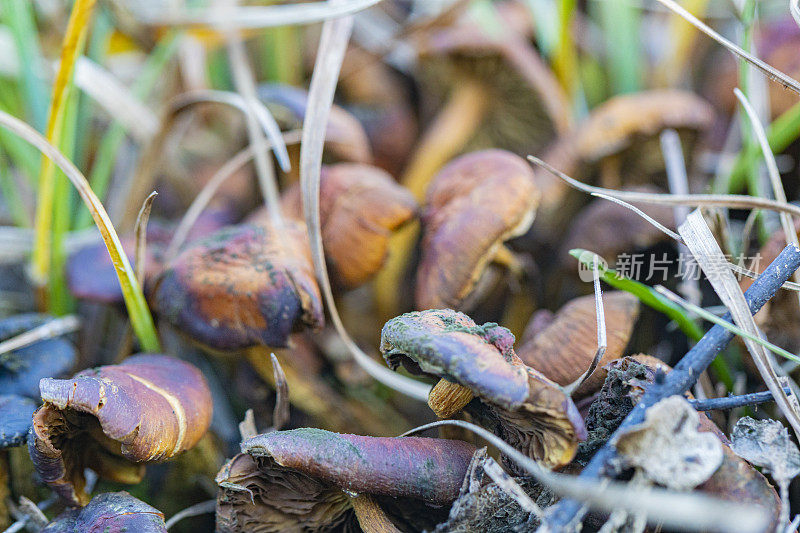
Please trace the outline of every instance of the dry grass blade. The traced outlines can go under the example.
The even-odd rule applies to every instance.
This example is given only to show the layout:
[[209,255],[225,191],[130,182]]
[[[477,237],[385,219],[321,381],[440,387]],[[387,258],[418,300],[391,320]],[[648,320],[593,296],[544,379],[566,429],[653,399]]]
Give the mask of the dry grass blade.
[[644,219],[652,225],[678,242],[682,241],[681,237],[676,233],[660,223],[648,215],[638,208],[624,201],[603,193],[592,193],[592,195],[610,201],[626,208],[634,212]]
[[796,23],[800,26],[800,0],[790,0],[790,12]]
[[720,35],[693,15],[687,11],[673,0],[657,0],[662,4],[683,18],[688,22],[723,46],[731,52],[743,59],[761,71],[771,79],[780,83],[785,87],[792,90],[800,95],[800,84],[796,80],[752,55]]
[[23,348],[40,341],[73,332],[79,329],[81,324],[80,319],[74,315],[68,315],[62,317],[56,318],[42,325],[15,336],[0,343],[0,355]]
[[207,514],[214,513],[216,509],[216,499],[212,499],[195,504],[173,515],[165,524],[167,531],[180,521],[186,518]]
[[275,354],[271,353],[270,355],[273,368],[273,377],[275,385],[276,395],[272,424],[274,430],[280,430],[289,420],[290,413],[289,402],[289,392],[287,380],[284,372]]
[[146,257],[146,231],[153,202],[158,193],[154,190],[144,201],[137,217],[135,228],[135,252],[134,261],[136,277],[140,284],[143,284],[145,271]]
[[596,313],[597,335],[597,349],[595,355],[587,371],[572,383],[564,387],[565,392],[570,395],[586,381],[595,371],[599,362],[604,355],[607,349],[607,333],[600,281],[600,275],[598,267],[600,257],[595,256],[593,263],[593,279]]
[[[699,211],[693,211],[679,228],[680,233],[717,294],[730,312],[735,324],[751,335],[761,337],[739,284],[730,270],[724,255]],[[800,435],[800,418],[786,394],[772,366],[770,359],[762,345],[745,337],[744,341],[761,375],[781,410],[796,432]]]
[[117,79],[100,65],[85,57],[80,57],[77,61],[75,73],[75,83],[83,91],[90,96],[139,141],[144,143],[154,136],[158,129],[159,121],[157,115],[144,105]]
[[[760,532],[765,529],[768,519],[762,508],[746,508],[738,504],[718,499],[699,493],[685,493],[656,488],[644,491],[639,487],[631,489],[624,483],[607,480],[599,481],[557,473],[547,470],[486,429],[468,422],[457,420],[442,420],[415,428],[407,432],[403,436],[446,425],[461,427],[481,437],[532,475],[535,479],[561,496],[581,501],[593,509],[609,512],[620,510],[646,514],[649,523],[662,523],[667,527],[688,531]],[[548,531],[546,523],[539,531]]]
[[[758,117],[757,113],[750,103],[745,95],[736,87],[734,92],[747,114],[766,161],[768,173],[776,200],[780,202],[787,203],[787,199],[774,155],[770,147],[766,132]],[[800,244],[791,217],[785,213],[780,213],[780,220],[785,236],[787,244],[800,248]],[[795,282],[800,282],[800,273],[795,272],[793,275]],[[798,300],[800,303],[800,295],[798,295]]]
[[334,19],[352,14],[377,4],[382,0],[347,0],[339,2],[315,2],[300,4],[265,6],[244,6],[231,10],[208,9],[197,12],[183,11],[171,11],[155,13],[143,19],[144,23],[163,25],[197,25],[243,29],[248,28],[263,28],[288,25],[311,24]]
[[[164,255],[166,263],[174,258],[181,246],[185,243],[186,239],[194,224],[207,206],[218,189],[233,175],[253,159],[255,152],[254,146],[251,145],[237,153],[215,172],[197,195],[181,219],[172,237]],[[285,145],[300,143],[301,130],[292,130],[281,134]],[[264,149],[270,149],[272,144],[265,144]]]
[[493,458],[487,458],[486,462],[482,465],[485,472],[497,485],[507,493],[526,511],[538,517],[543,517],[543,510],[528,496],[515,480],[508,475]]
[[91,213],[105,243],[120,283],[125,303],[129,313],[132,325],[144,351],[155,352],[161,351],[152,318],[140,286],[136,279],[115,229],[104,207],[92,190],[86,179],[76,167],[54,146],[27,124],[0,110],[0,125],[34,146],[59,167],[75,187]]
[[325,132],[341,65],[352,28],[352,19],[348,17],[324,22],[308,97],[309,106],[304,119],[300,158],[300,175],[304,213],[312,250],[315,271],[332,320],[337,331],[358,364],[376,380],[402,393],[421,401],[427,401],[429,386],[397,374],[372,359],[357,346],[346,331],[339,316],[332,293],[323,250],[319,209],[320,177]]
[[[235,86],[242,97],[248,135],[250,143],[253,147],[255,164],[260,188],[268,210],[268,215],[276,227],[281,230],[284,226],[279,203],[279,191],[275,175],[274,169],[270,163],[265,145],[264,133],[259,127],[256,117],[261,113],[261,120],[265,131],[270,133],[271,141],[273,146],[279,145],[275,138],[280,136],[280,129],[277,123],[269,112],[263,113],[258,110],[259,106],[264,107],[258,100],[254,76],[249,63],[243,41],[236,30],[230,29],[226,32],[228,53]],[[234,5],[229,7],[228,11],[235,9],[235,5],[235,0],[230,0]],[[221,4],[228,4],[224,0]]]
[[545,169],[574,188],[589,194],[601,194],[629,202],[666,205],[710,206],[749,209],[765,209],[780,212],[784,212],[800,218],[800,207],[790,204],[778,202],[774,200],[744,195],[700,194],[686,194],[682,195],[670,194],[643,193],[627,191],[618,191],[584,184],[574,179],[535,156],[529,155],[528,160],[532,163]]

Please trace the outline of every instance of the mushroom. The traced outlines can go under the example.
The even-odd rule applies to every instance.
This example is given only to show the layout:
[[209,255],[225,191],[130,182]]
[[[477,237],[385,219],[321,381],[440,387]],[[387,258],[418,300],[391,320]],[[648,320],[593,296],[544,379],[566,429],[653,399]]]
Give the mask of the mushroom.
[[[361,124],[354,116],[344,109],[334,105],[331,109],[329,120],[326,129],[325,139],[326,145],[339,160],[360,163],[371,163],[373,158],[368,138]],[[289,112],[293,121],[301,124],[304,119],[308,103],[308,93],[303,89],[281,84],[263,84],[258,89],[259,97],[268,104],[280,106]]]
[[36,405],[31,399],[17,395],[11,394],[2,394],[0,397],[0,453],[8,448],[19,446],[24,443],[31,425],[31,417],[36,409]]
[[[387,322],[381,333],[381,350],[388,365],[394,370],[402,365],[409,372],[440,379],[431,392],[427,403],[441,419],[451,416],[469,404],[469,412],[487,423],[499,436],[524,453],[551,468],[562,467],[572,460],[579,442],[585,438],[584,424],[572,400],[559,386],[534,369],[525,365],[513,351],[514,336],[507,329],[490,322],[479,327],[465,314],[448,309],[407,313]],[[480,401],[470,403],[474,396]]]
[[[63,335],[40,340],[18,349],[0,355],[0,393],[38,398],[39,380],[46,377],[56,377],[68,374],[75,363],[77,352],[72,344]],[[5,341],[49,322],[53,318],[46,315],[33,313],[28,313],[13,316],[0,320],[0,342]]]
[[502,246],[506,240],[524,233],[531,225],[539,199],[539,195],[530,166],[518,156],[502,150],[483,150],[455,158],[437,174],[428,191],[426,205],[422,216],[424,232],[416,281],[416,302],[418,310],[448,307],[459,308],[474,289],[489,262],[508,251]]
[[163,513],[132,496],[126,492],[118,492],[97,494],[84,508],[70,509],[61,514],[43,529],[40,533],[71,533],[75,532],[98,533],[120,533],[125,532],[148,533],[167,533]]
[[[525,364],[538,370],[548,378],[563,386],[569,385],[579,379],[592,363],[597,350],[595,296],[589,295],[572,299],[560,309],[549,324],[518,348],[517,355]],[[573,397],[580,398],[596,392],[602,385],[606,377],[605,365],[623,356],[639,314],[639,299],[629,293],[620,291],[611,291],[603,293],[603,300],[607,338],[607,348],[595,372],[574,392]]]
[[305,225],[297,221],[285,220],[281,229],[268,216],[256,224],[243,224],[227,227],[189,246],[170,263],[158,280],[153,293],[154,308],[171,324],[194,340],[216,350],[235,350],[261,344],[277,347],[286,347],[289,334],[304,327],[320,327],[324,320],[320,293],[315,280]]
[[[388,241],[393,232],[412,219],[418,209],[413,196],[404,188],[396,183],[388,173],[378,167],[354,163],[340,163],[322,167],[320,179],[320,212],[323,245],[334,280],[342,287],[353,288],[362,285],[382,267],[388,253]],[[295,185],[282,194],[282,205],[285,215],[302,220],[302,200],[299,185]]]
[[43,481],[72,506],[85,505],[89,499],[85,491],[84,468],[92,468],[103,478],[122,483],[138,483],[143,477],[145,463],[166,459],[193,447],[208,429],[211,420],[212,402],[208,385],[198,369],[182,360],[156,354],[142,354],[128,358],[123,364],[106,366],[80,372],[71,379],[43,379],[40,384],[43,406],[36,411],[28,444],[33,465]]
[[218,476],[217,530],[223,533],[254,531],[314,531],[344,528],[352,521],[352,510],[360,522],[381,520],[385,526],[394,527],[375,500],[392,502],[395,498],[420,508],[422,513],[436,513],[456,498],[475,449],[472,445],[461,441],[413,437],[391,438],[338,434],[319,429],[305,428],[261,434],[242,442],[242,452],[224,465]]

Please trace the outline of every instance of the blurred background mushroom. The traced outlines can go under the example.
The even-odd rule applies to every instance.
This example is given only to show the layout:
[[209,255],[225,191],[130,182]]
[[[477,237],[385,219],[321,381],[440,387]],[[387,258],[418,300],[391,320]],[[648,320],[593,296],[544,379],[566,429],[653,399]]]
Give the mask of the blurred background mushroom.
[[212,411],[211,396],[205,379],[197,368],[181,360],[157,354],[141,354],[127,359],[123,364],[101,367],[80,372],[72,380],[42,379],[40,386],[43,405],[35,412],[28,444],[31,458],[40,477],[69,505],[82,506],[88,504],[89,496],[85,491],[84,468],[91,468],[102,477],[121,483],[138,483],[144,475],[144,463],[168,459],[194,446],[208,429]]
[[[242,442],[242,452],[224,465],[217,478],[218,487],[217,529],[226,532],[349,529],[358,521],[364,531],[392,531],[394,520],[402,520],[390,509],[410,505],[405,514],[432,526],[457,496],[475,448],[466,442],[428,438],[386,438],[339,434],[312,428],[304,428],[258,435]],[[381,506],[382,501],[388,504],[388,516]]]

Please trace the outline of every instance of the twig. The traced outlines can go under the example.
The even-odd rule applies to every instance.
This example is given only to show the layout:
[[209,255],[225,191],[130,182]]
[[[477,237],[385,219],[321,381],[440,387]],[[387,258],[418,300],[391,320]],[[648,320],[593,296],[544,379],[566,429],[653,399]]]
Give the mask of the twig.
[[204,514],[213,513],[216,508],[216,499],[211,500],[207,500],[191,506],[177,513],[167,520],[165,525],[167,530],[168,530],[178,522],[183,519]]
[[4,341],[0,343],[0,355],[26,347],[40,341],[60,336],[77,330],[80,326],[80,319],[74,315],[69,315],[51,320],[39,326]]
[[[761,403],[766,403],[774,400],[770,391],[752,392],[749,394],[741,394],[737,396],[727,396],[724,398],[711,398],[707,400],[688,400],[693,407],[699,411],[712,411],[730,409],[734,409],[748,405],[757,405]],[[784,386],[783,390],[788,394],[792,394],[792,389]]]
[[[721,350],[730,342],[734,335],[721,326],[715,324],[703,337],[681,360],[665,378],[663,382],[652,385],[644,394],[642,398],[603,447],[598,451],[579,476],[584,479],[591,479],[614,474],[613,469],[609,468],[617,452],[611,443],[621,431],[644,421],[646,410],[662,399],[677,394],[682,394],[688,390]],[[746,300],[751,312],[755,314],[777,291],[780,287],[800,265],[800,249],[787,246],[745,293]],[[558,531],[579,520],[583,516],[582,503],[568,498],[550,508],[548,526],[553,530]],[[723,319],[730,321],[732,317],[728,313]]]

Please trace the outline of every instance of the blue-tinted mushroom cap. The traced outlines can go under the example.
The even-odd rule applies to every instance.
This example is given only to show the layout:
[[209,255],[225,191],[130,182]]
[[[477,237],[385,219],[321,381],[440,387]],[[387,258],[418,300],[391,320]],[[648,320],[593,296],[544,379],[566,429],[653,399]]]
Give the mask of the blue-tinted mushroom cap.
[[103,493],[96,496],[84,507],[65,511],[43,529],[41,533],[71,533],[78,532],[101,533],[166,533],[166,527],[163,513],[132,496],[126,492],[122,491],[111,493]]
[[16,395],[0,395],[0,450],[7,448],[19,446],[25,443],[27,435],[32,423],[32,415],[36,408],[36,403],[31,399]]

